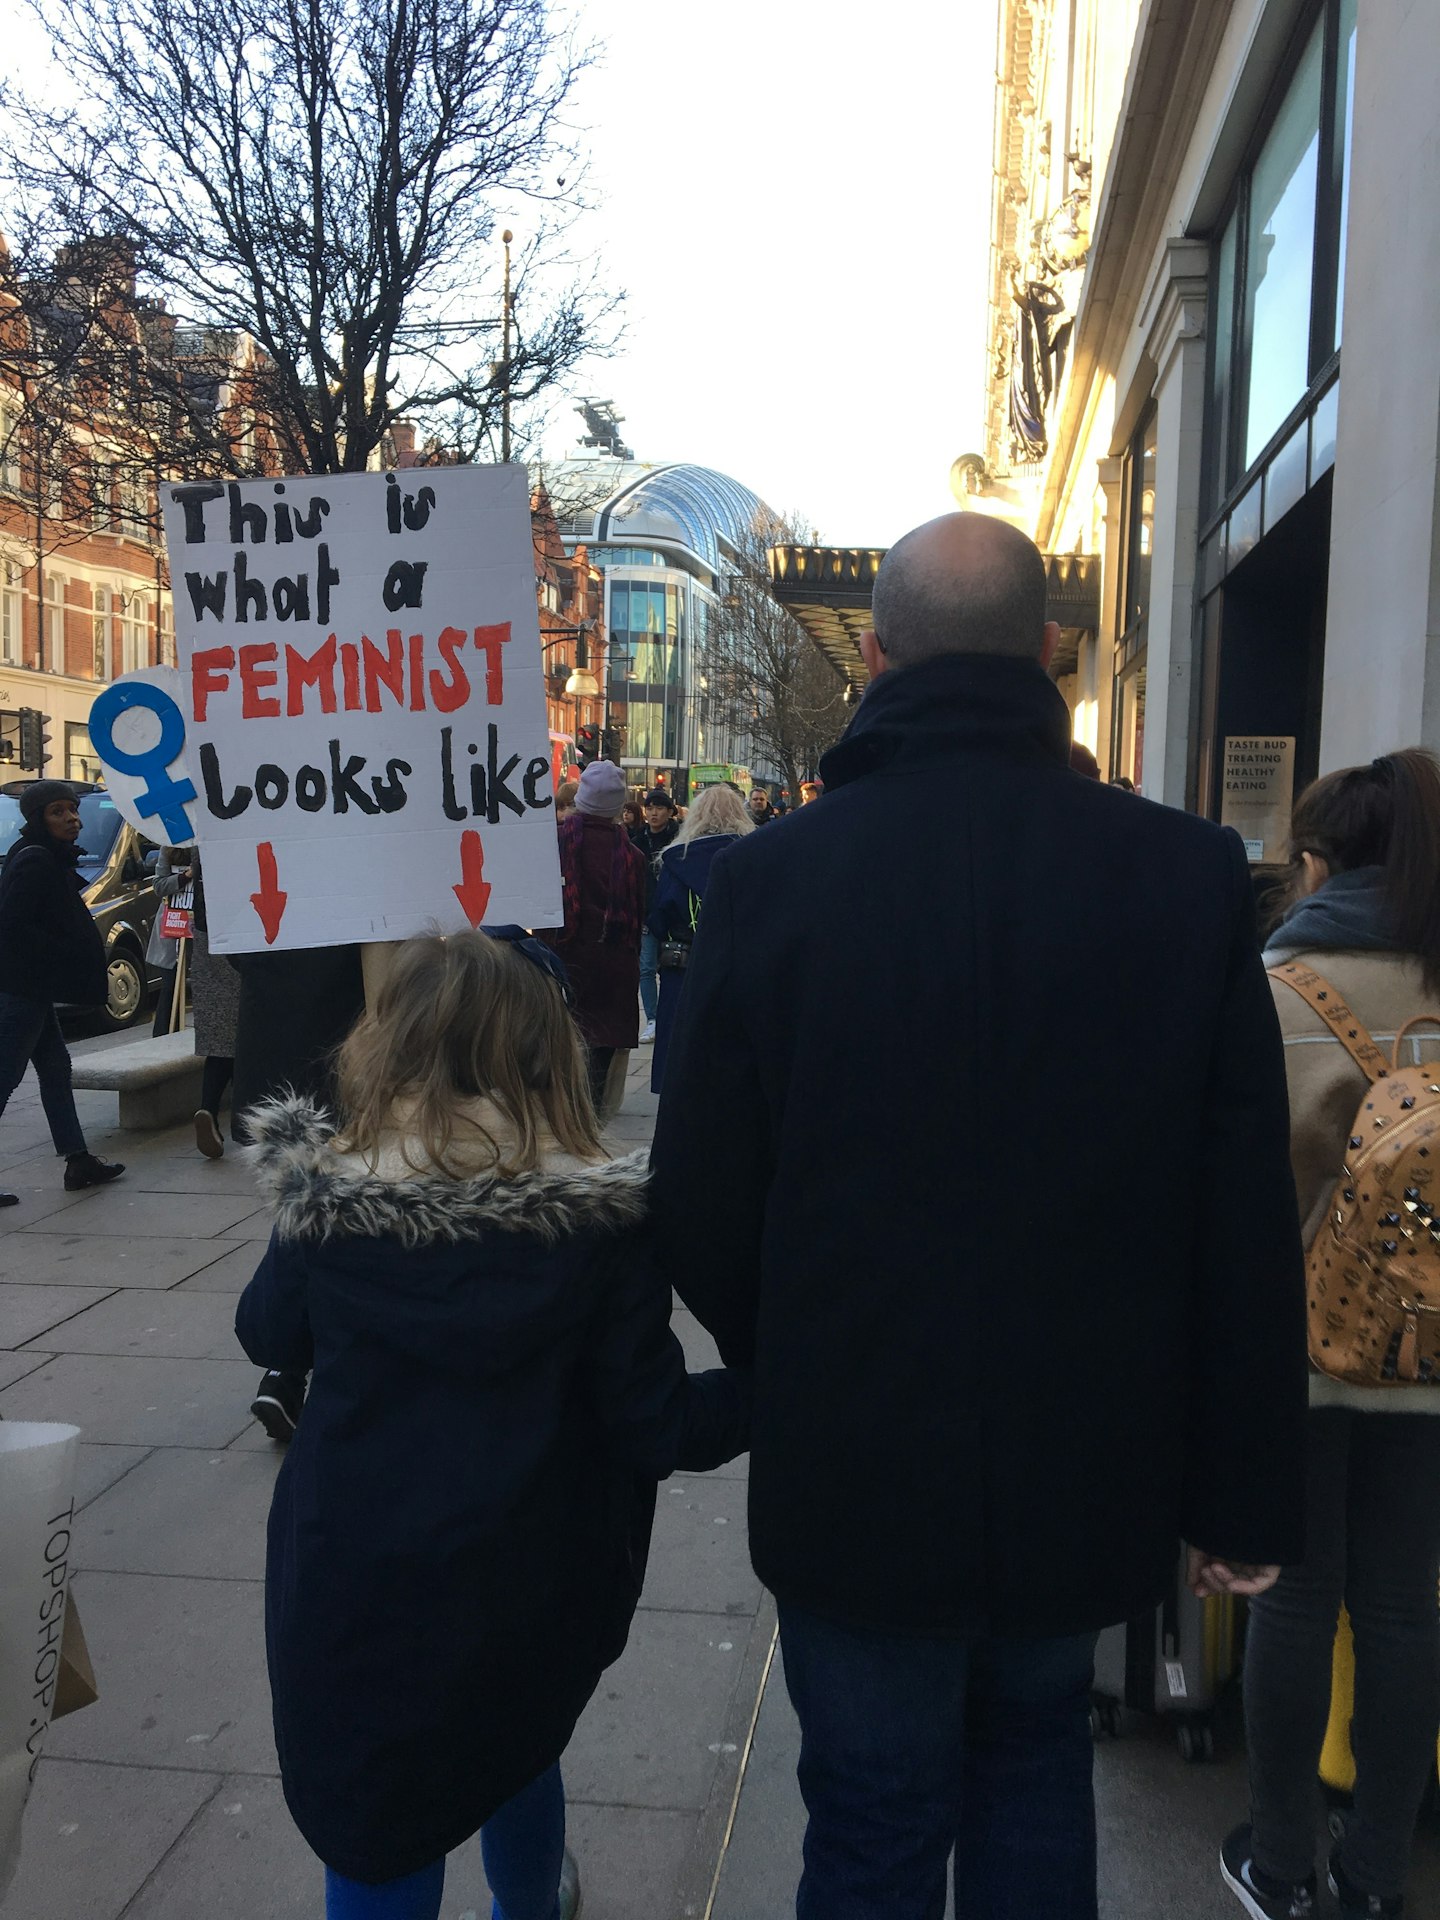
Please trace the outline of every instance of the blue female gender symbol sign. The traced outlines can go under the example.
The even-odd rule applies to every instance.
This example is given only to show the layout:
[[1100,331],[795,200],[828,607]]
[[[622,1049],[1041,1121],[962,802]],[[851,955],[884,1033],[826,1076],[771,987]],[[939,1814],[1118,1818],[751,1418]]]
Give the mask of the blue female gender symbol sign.
[[[117,681],[96,697],[91,708],[89,726],[91,741],[100,760],[123,773],[148,781],[134,803],[141,816],[157,818],[170,844],[184,844],[190,840],[193,831],[184,806],[198,797],[196,788],[188,778],[177,781],[166,770],[185,747],[185,719],[175,700],[160,688],[138,681]],[[160,722],[160,738],[143,752],[131,753],[117,746],[113,732],[116,721],[128,710],[139,707],[153,712]]]

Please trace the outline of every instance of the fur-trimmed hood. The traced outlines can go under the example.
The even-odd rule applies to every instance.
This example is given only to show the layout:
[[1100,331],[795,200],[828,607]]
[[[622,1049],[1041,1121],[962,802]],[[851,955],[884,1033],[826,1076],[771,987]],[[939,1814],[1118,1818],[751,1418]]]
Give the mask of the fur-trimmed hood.
[[641,1150],[610,1161],[587,1163],[555,1151],[538,1169],[508,1177],[493,1170],[458,1179],[410,1169],[399,1154],[384,1156],[377,1168],[337,1147],[333,1117],[311,1099],[291,1094],[264,1102],[246,1115],[252,1143],[245,1151],[262,1194],[273,1208],[282,1240],[317,1242],[339,1237],[393,1239],[406,1248],[459,1243],[490,1231],[533,1235],[548,1246],[580,1233],[613,1232],[640,1222],[646,1212],[647,1155]]

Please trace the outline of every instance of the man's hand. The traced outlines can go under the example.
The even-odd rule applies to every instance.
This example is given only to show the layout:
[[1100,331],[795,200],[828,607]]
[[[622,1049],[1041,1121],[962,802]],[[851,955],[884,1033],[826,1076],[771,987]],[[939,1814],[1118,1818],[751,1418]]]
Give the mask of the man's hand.
[[1232,1562],[1211,1555],[1201,1548],[1192,1546],[1187,1549],[1187,1584],[1198,1598],[1227,1595],[1251,1598],[1268,1592],[1277,1581],[1281,1570],[1278,1566],[1265,1566]]

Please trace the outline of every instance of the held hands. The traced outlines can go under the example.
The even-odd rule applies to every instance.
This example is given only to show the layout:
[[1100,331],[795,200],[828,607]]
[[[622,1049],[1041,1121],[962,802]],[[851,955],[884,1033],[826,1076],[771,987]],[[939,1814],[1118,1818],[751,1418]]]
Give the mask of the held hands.
[[1228,1561],[1211,1555],[1202,1549],[1192,1546],[1187,1548],[1187,1582],[1192,1592],[1199,1598],[1228,1595],[1244,1597],[1256,1597],[1270,1590],[1278,1579],[1281,1569],[1277,1566],[1264,1566]]

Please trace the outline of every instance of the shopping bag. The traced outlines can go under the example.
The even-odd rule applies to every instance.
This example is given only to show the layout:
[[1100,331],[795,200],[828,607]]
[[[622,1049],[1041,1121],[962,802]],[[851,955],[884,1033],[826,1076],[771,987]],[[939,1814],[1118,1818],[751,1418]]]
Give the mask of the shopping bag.
[[0,1898],[12,1879],[18,1857],[23,1810],[53,1712],[62,1658],[79,1428],[64,1424],[0,1421],[0,1683]]
[[56,1694],[51,1716],[52,1722],[94,1703],[98,1698],[98,1688],[80,1616],[78,1600],[72,1588],[65,1607],[60,1666],[56,1679]]

